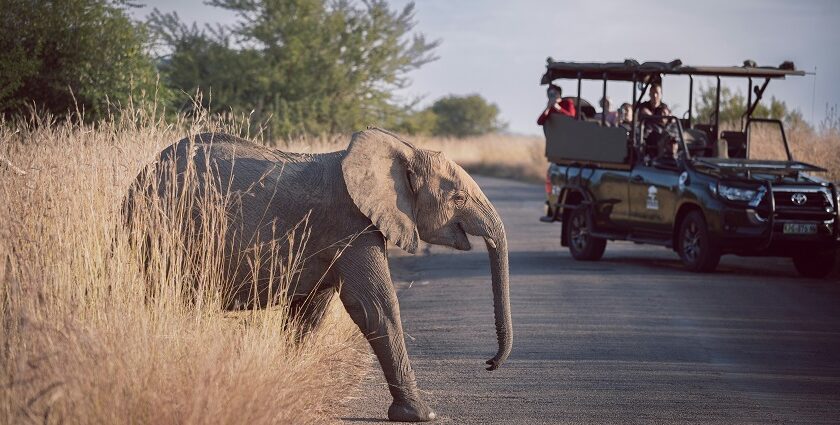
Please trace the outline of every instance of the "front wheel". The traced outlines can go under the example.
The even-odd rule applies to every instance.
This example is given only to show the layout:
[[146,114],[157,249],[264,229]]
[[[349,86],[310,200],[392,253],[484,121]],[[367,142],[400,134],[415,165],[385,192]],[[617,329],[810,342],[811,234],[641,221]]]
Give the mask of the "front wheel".
[[796,269],[802,276],[810,278],[823,278],[829,275],[835,268],[837,261],[837,254],[832,249],[827,251],[805,252],[792,258]]
[[716,268],[720,260],[721,254],[720,250],[716,242],[712,239],[705,220],[702,214],[698,211],[692,211],[686,215],[680,224],[677,240],[677,249],[680,256],[685,267],[694,272],[711,272]]
[[573,258],[580,261],[596,261],[603,257],[607,240],[595,237],[591,235],[591,227],[587,208],[579,206],[570,213],[568,221],[563,223],[567,228],[567,237],[570,252]]

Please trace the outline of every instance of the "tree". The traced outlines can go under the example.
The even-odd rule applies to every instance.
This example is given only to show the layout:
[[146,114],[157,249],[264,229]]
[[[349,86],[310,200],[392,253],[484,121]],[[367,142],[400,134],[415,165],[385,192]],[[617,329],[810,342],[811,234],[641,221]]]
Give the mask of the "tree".
[[219,27],[212,31],[186,27],[174,15],[154,14],[149,23],[172,52],[162,64],[167,83],[176,89],[192,92],[197,89],[212,93],[211,108],[251,114],[258,123],[262,121],[275,136],[285,137],[303,134],[332,134],[360,128],[369,123],[390,124],[403,110],[391,93],[408,85],[407,73],[435,59],[431,52],[439,42],[428,42],[422,34],[410,34],[414,26],[414,5],[410,3],[400,11],[391,11],[384,0],[368,0],[359,4],[345,0],[212,0],[209,4],[236,12],[238,22],[230,28]]
[[38,109],[61,115],[78,108],[84,111],[86,119],[93,120],[104,115],[109,102],[126,104],[132,94],[154,91],[157,77],[153,62],[145,50],[146,32],[142,26],[134,24],[125,13],[125,4],[104,0],[64,0],[34,3],[26,0],[0,0],[0,49],[3,53],[0,57],[0,113],[6,116],[23,112],[33,103]]
[[401,133],[412,135],[429,135],[434,134],[437,124],[438,117],[430,108],[426,108],[418,111],[412,111],[402,114],[402,119],[391,125],[391,128]]
[[172,52],[164,55],[158,64],[166,86],[193,95],[197,89],[204,90],[196,99],[175,98],[175,109],[181,112],[189,112],[195,101],[200,101],[200,107],[216,112],[228,112],[232,110],[247,112],[253,110],[252,101],[259,98],[267,89],[262,60],[258,52],[251,50],[239,50],[232,48],[231,34],[224,31],[210,31],[199,29],[194,23],[191,27],[183,24],[175,13],[163,14],[155,10],[150,18],[149,25],[158,43]]
[[488,102],[478,94],[463,96],[449,95],[438,100],[429,108],[436,116],[433,134],[443,136],[451,136],[461,138],[469,136],[475,136],[502,130],[507,126],[499,120],[499,110],[496,105]]
[[[738,123],[747,111],[746,98],[740,91],[733,92],[728,86],[721,86],[720,111],[720,123]],[[804,125],[804,120],[800,111],[796,109],[790,110],[784,101],[771,97],[769,106],[760,102],[753,113],[754,118],[769,118],[782,120],[788,126]],[[713,123],[714,119],[716,100],[716,87],[711,85],[707,86],[701,85],[699,95],[695,103],[696,116],[699,123]]]

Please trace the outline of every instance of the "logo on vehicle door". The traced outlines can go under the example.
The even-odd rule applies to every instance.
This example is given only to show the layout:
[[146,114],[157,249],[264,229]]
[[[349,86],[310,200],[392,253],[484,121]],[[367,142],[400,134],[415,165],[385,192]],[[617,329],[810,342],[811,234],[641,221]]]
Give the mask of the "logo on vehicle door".
[[791,201],[796,205],[804,205],[807,201],[807,195],[803,193],[796,193],[791,196]]
[[646,209],[657,210],[659,209],[659,202],[657,198],[657,188],[654,186],[650,186],[648,189],[648,194],[646,202]]

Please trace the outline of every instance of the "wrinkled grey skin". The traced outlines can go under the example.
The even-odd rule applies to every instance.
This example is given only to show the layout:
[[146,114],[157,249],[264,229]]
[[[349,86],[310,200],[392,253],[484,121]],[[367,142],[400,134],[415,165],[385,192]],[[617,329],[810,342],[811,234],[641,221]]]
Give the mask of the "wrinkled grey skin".
[[[420,240],[463,250],[471,249],[467,234],[483,237],[489,253],[498,343],[498,353],[487,362],[489,370],[497,369],[507,358],[512,346],[507,241],[500,217],[473,179],[460,167],[440,153],[415,148],[387,131],[370,129],[354,134],[347,150],[323,154],[299,154],[280,152],[224,134],[204,134],[180,141],[161,152],[158,164],[175,159],[179,171],[191,160],[202,173],[207,163],[222,183],[240,196],[241,214],[234,216],[237,240],[229,246],[246,246],[269,241],[272,223],[280,236],[307,218],[311,233],[303,254],[307,258],[292,298],[292,312],[311,328],[317,325],[330,298],[337,293],[350,316],[367,338],[380,363],[394,400],[388,411],[391,421],[427,421],[435,418],[435,414],[420,397],[406,350],[397,299],[390,275],[386,251],[386,240],[413,254]],[[240,260],[231,278],[238,287],[230,306],[262,307],[270,303],[266,295],[269,282],[262,278],[256,286],[252,283],[241,284],[251,278],[248,262]],[[249,254],[246,249],[230,256],[240,258]],[[169,183],[165,177],[159,182],[161,190]],[[260,270],[260,276],[268,276],[268,270]]]

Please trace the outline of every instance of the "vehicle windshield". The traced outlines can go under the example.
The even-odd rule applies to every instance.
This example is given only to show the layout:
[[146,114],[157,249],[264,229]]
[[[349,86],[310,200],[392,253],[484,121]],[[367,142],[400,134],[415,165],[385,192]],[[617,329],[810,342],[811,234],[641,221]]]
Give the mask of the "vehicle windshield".
[[749,127],[749,153],[748,158],[755,160],[773,160],[784,161],[788,160],[782,129],[778,122],[772,122],[752,121]]

